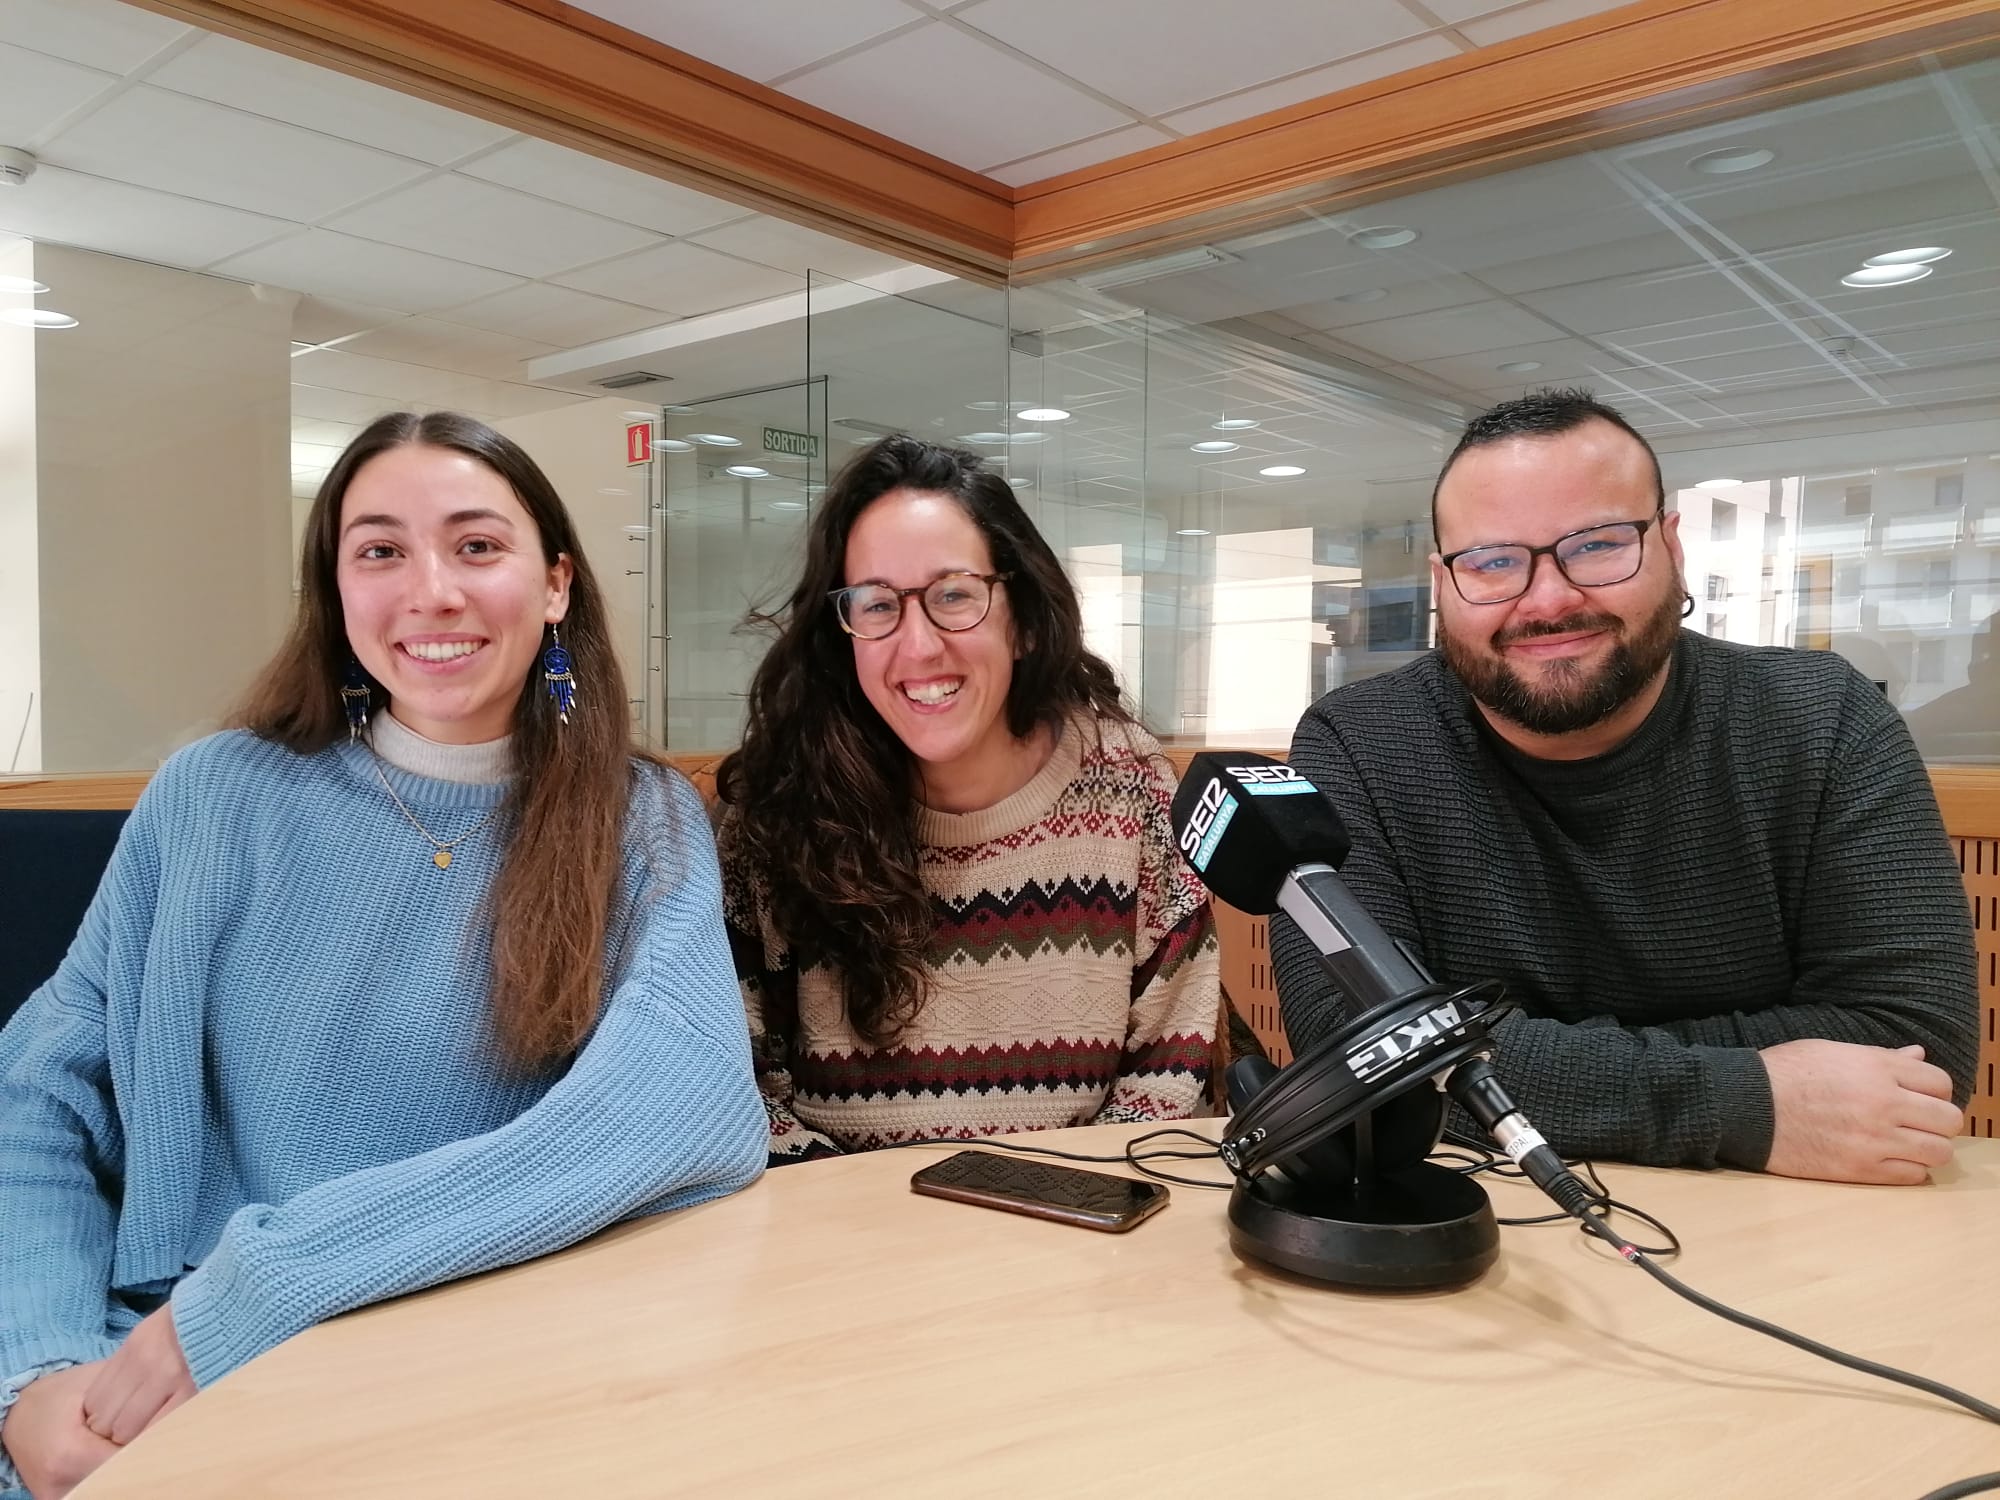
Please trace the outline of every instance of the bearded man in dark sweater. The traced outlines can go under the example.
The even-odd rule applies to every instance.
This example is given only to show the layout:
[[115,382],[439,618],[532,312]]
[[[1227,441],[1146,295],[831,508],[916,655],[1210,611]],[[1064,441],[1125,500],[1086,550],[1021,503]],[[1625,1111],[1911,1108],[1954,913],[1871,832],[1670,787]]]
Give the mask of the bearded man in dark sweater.
[[[1976,979],[1969,907],[1926,774],[1903,723],[1879,690],[1835,654],[1733,645],[1683,631],[1683,554],[1652,449],[1616,412],[1579,391],[1541,391],[1476,417],[1443,468],[1433,499],[1439,649],[1408,667],[1328,693],[1301,720],[1290,760],[1333,799],[1354,841],[1342,874],[1360,901],[1441,980],[1501,979],[1522,1008],[1494,1031],[1494,1062],[1528,1115],[1563,1153],[1885,1184],[1918,1182],[1949,1159],[1977,1058]],[[1284,1020],[1300,1050],[1350,1017],[1297,927],[1279,915],[1272,935]]]

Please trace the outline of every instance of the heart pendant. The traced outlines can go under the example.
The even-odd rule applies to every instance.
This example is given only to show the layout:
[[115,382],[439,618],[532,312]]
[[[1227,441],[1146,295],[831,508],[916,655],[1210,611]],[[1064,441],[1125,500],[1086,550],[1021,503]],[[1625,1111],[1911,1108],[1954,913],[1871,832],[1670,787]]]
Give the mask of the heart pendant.
[[446,849],[438,849],[433,856],[433,863],[441,870],[448,869],[452,861],[452,853]]

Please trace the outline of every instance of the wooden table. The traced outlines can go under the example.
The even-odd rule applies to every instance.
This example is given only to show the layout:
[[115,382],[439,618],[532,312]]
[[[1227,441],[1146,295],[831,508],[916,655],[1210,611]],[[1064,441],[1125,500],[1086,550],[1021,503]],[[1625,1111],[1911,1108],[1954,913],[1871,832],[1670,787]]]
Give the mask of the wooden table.
[[[98,1472],[78,1500],[126,1497],[619,1496],[1245,1496],[1436,1497],[1908,1497],[2000,1464],[2000,1430],[1933,1399],[1841,1370],[1699,1312],[1566,1226],[1503,1229],[1501,1262],[1473,1287],[1438,1294],[1348,1294],[1252,1269],[1227,1248],[1223,1194],[1176,1187],[1170,1208],[1124,1237],[910,1195],[908,1174],[936,1154],[923,1148],[785,1167],[733,1199],[614,1230],[561,1255],[351,1315],[310,1331],[213,1386]],[[1961,1141],[1959,1160],[1926,1189],[1860,1188],[1739,1175],[1604,1168],[1613,1193],[1666,1217],[1688,1244],[1677,1270],[1701,1290],[1840,1346],[2000,1399],[2000,1284],[1992,1256],[2000,1214],[2000,1141]],[[1037,1138],[1072,1149],[1114,1151],[1131,1130],[1109,1127]],[[1532,1188],[1494,1184],[1503,1216],[1542,1211]]]

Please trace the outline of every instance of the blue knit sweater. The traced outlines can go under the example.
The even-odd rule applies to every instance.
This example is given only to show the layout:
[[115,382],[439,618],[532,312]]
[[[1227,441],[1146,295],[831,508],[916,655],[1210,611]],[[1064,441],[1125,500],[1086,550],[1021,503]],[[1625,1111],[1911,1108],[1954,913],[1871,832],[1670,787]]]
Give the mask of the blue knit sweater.
[[[609,930],[604,1010],[589,1042],[567,1069],[524,1078],[496,1066],[488,1040],[489,938],[479,914],[503,847],[497,824],[461,843],[446,871],[384,793],[366,749],[345,745],[305,757],[238,731],[200,741],[169,760],[140,799],[69,956],[0,1036],[0,1383],[31,1369],[107,1357],[142,1312],[170,1292],[177,1333],[197,1384],[203,1386],[293,1334],[347,1309],[557,1250],[621,1219],[712,1199],[752,1181],[765,1159],[765,1118],[752,1080],[742,1008],[723,934],[714,852],[697,794],[677,777],[635,768],[621,883]],[[451,838],[493,809],[507,787],[432,781],[384,767],[399,796],[438,837]]]

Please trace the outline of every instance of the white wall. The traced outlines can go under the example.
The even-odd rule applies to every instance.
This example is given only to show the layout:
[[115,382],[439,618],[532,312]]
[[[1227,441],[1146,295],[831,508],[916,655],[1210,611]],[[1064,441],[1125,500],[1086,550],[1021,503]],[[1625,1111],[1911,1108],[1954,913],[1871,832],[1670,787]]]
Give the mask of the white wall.
[[214,728],[276,646],[290,618],[289,360],[292,295],[74,249],[42,245],[36,251],[36,277],[52,288],[43,301],[79,318],[80,327],[37,335],[37,505],[44,770],[149,769],[181,745]]
[[627,529],[647,526],[651,466],[626,467],[624,432],[635,404],[629,400],[608,399],[574,403],[551,411],[513,418],[494,425],[524,448],[548,477],[570,512],[583,551],[604,592],[612,635],[625,679],[628,701],[645,699],[647,604],[647,559],[651,550],[651,532]]
[[[37,564],[35,330],[0,321],[0,774],[41,770],[39,569]],[[28,240],[0,236],[0,277],[34,278],[34,246]],[[30,294],[0,294],[0,309],[24,309],[35,305]]]

